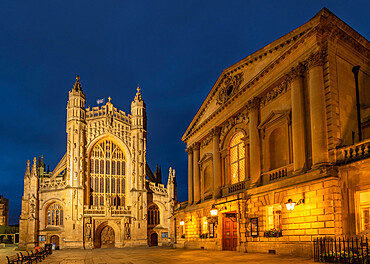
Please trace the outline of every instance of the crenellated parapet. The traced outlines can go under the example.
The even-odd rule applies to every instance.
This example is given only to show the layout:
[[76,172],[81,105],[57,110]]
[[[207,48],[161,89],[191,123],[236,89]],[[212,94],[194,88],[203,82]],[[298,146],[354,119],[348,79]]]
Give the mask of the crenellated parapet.
[[124,112],[115,108],[111,103],[110,107],[108,104],[101,107],[86,108],[87,136],[87,141],[88,143],[92,141],[97,137],[104,134],[109,133],[114,135],[123,140],[127,145],[131,147],[131,135],[130,137],[131,129],[131,115],[127,114]]

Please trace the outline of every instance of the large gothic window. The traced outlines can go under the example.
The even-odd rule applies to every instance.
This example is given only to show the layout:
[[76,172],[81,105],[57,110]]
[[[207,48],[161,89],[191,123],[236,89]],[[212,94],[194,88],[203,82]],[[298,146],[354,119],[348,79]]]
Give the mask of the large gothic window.
[[229,157],[231,184],[234,184],[245,180],[245,144],[243,140],[241,139],[244,137],[243,133],[239,132],[234,135],[233,136],[230,141],[229,146]]
[[90,205],[101,206],[105,205],[107,203],[107,199],[110,199],[110,204],[116,206],[125,206],[125,187],[126,165],[126,160],[122,149],[112,141],[108,139],[103,139],[95,144],[90,155],[90,196]]
[[158,225],[160,222],[160,212],[158,206],[156,204],[152,204],[148,209],[148,225]]
[[53,203],[48,207],[47,212],[47,225],[59,226],[63,226],[63,210],[62,206],[56,203]]

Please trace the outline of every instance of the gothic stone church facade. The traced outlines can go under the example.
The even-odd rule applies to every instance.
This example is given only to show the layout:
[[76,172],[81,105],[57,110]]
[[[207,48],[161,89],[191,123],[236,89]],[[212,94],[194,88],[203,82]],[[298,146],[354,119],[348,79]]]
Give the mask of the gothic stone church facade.
[[131,116],[113,106],[111,100],[101,107],[85,108],[85,96],[77,75],[77,80],[69,95],[67,107],[67,151],[52,173],[45,170],[45,165],[42,158],[38,163],[35,157],[31,168],[28,160],[24,181],[24,194],[22,198],[22,210],[20,218],[20,248],[30,248],[47,243],[55,243],[58,248],[82,248],[119,247],[141,245],[159,245],[169,243],[172,237],[170,216],[176,199],[176,190],[175,171],[170,169],[167,188],[161,182],[161,175],[158,170],[153,174],[146,162],[147,125],[146,106],[142,98],[139,87],[131,107]]

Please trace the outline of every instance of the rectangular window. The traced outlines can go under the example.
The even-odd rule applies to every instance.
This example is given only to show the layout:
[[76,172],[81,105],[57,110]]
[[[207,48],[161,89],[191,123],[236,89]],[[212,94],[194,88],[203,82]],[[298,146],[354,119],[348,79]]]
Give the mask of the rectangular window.
[[356,214],[358,223],[358,227],[359,233],[370,233],[370,191],[367,191],[363,192],[358,192],[357,195],[357,210]]
[[202,234],[208,234],[208,223],[207,218],[205,215],[202,219]]
[[271,229],[276,229],[281,230],[282,228],[282,209],[280,204],[278,205],[267,206],[267,226],[266,231],[273,230]]
[[168,238],[168,232],[162,232],[161,235],[162,233],[162,238]]

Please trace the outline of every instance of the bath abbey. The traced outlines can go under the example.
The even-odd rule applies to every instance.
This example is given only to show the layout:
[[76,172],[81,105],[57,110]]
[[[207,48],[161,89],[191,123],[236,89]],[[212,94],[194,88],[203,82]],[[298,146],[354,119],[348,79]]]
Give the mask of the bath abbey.
[[47,243],[54,243],[57,248],[91,248],[118,247],[142,245],[161,245],[170,244],[173,233],[171,216],[177,199],[176,189],[175,170],[170,169],[166,188],[162,183],[160,167],[153,173],[146,162],[147,140],[147,124],[146,107],[139,88],[131,105],[131,114],[127,114],[113,106],[111,99],[101,107],[85,108],[85,97],[78,75],[77,80],[69,93],[66,127],[67,137],[66,152],[54,170],[45,169],[43,158],[33,160],[32,165],[28,160],[24,181],[24,190],[20,220],[20,236],[19,247],[28,249]]

